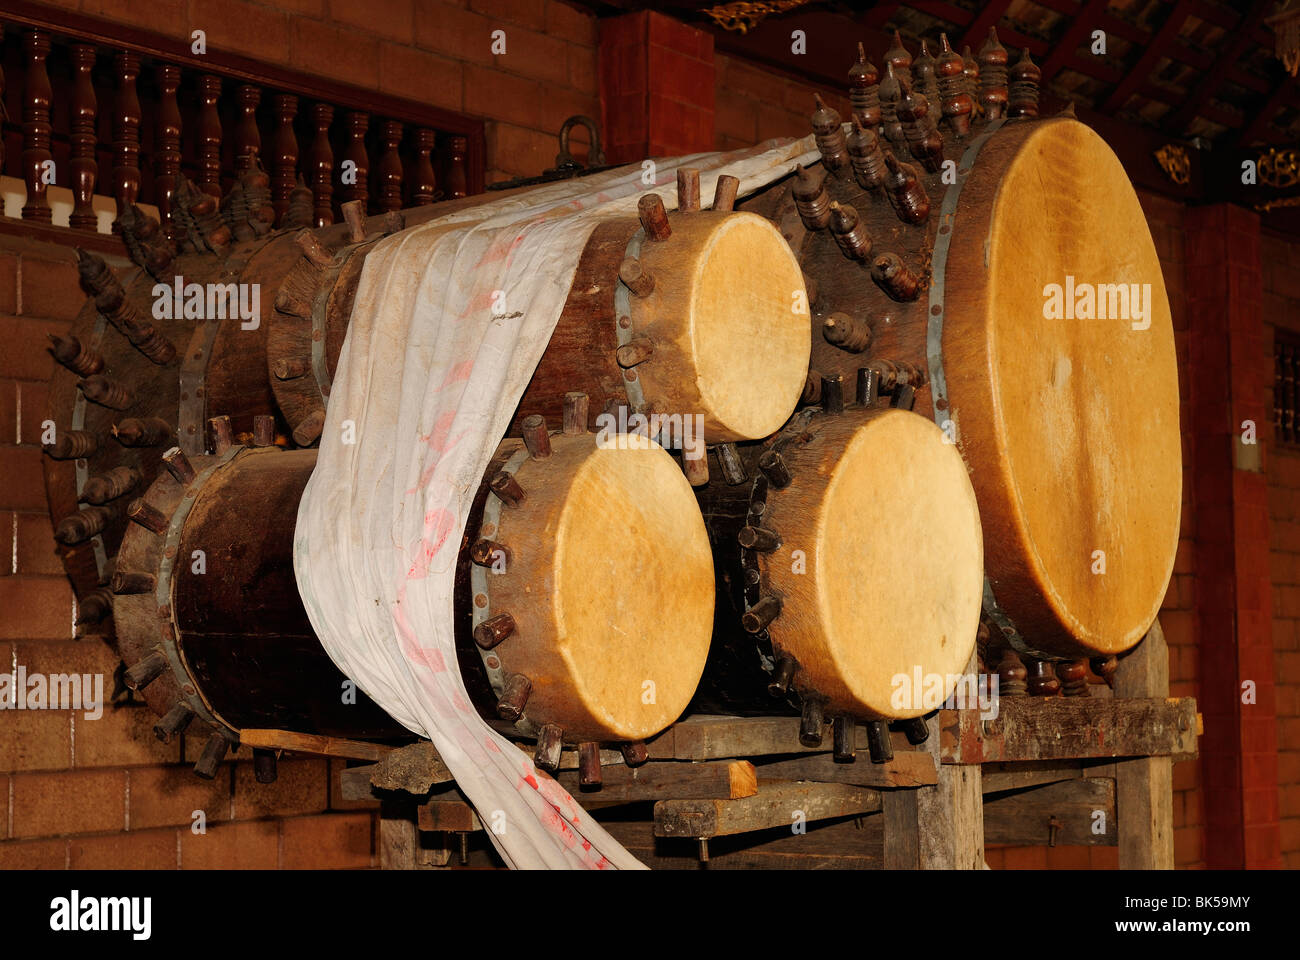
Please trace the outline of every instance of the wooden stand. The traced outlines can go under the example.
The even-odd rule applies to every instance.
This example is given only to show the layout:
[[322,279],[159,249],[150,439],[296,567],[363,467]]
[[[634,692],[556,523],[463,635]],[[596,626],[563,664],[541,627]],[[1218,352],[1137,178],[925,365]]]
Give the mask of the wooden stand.
[[[1123,869],[1173,868],[1171,765],[1174,759],[1194,756],[1200,721],[1192,698],[1168,698],[1167,649],[1158,623],[1139,646],[1119,663],[1112,697],[1103,686],[1092,697],[1002,697],[996,718],[982,719],[979,709],[941,710],[929,716],[929,740],[914,748],[901,733],[892,733],[893,760],[875,765],[866,758],[866,726],[856,727],[857,760],[849,764],[833,760],[829,735],[818,748],[799,745],[799,718],[691,717],[647,744],[651,760],[640,767],[627,767],[618,751],[601,751],[603,785],[597,791],[580,788],[577,751],[564,751],[556,778],[627,847],[654,868],[802,868],[985,869],[984,843],[1016,845],[1117,845]],[[485,828],[426,743],[390,753],[381,763],[343,771],[343,795],[349,799],[381,798],[381,865],[392,870],[495,862],[487,836],[470,837]],[[404,752],[425,751],[403,766]]]

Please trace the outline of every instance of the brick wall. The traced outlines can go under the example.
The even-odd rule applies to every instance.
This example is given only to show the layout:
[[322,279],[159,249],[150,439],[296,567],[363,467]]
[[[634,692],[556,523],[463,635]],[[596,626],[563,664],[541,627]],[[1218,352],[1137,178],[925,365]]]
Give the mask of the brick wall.
[[[1300,867],[1300,448],[1290,447],[1271,441],[1267,469],[1269,507],[1271,576],[1273,587],[1273,651],[1275,662],[1278,745],[1279,808],[1283,867],[1293,869]],[[1300,332],[1300,243],[1266,235],[1261,244],[1264,284],[1264,316],[1269,334],[1266,359],[1272,367],[1272,333],[1276,327]],[[1265,435],[1271,437],[1271,425]]]
[[[0,710],[0,867],[172,868],[179,867],[370,867],[376,862],[372,806],[340,801],[337,772],[323,759],[282,760],[276,784],[260,785],[254,779],[250,751],[243,750],[223,764],[213,782],[200,781],[191,770],[204,741],[182,738],[168,747],[153,737],[154,713],[142,705],[106,707],[98,719],[67,710]],[[111,694],[118,658],[100,636],[73,637],[73,595],[56,554],[45,498],[39,438],[53,362],[47,350],[47,333],[66,333],[82,303],[72,249],[0,236],[0,438],[0,660],[6,673],[24,665],[29,673],[102,675],[105,699]],[[205,812],[206,834],[191,831],[195,810]]]
[[775,137],[804,137],[811,133],[810,117],[815,108],[813,96],[816,91],[847,121],[852,116],[846,89],[828,88],[769,71],[736,58],[719,53],[715,57],[715,122],[714,143],[716,149],[726,150],[749,146],[759,141]]
[[[556,163],[558,129],[566,118],[577,113],[598,118],[596,22],[591,14],[557,0],[177,0],[163,4],[128,0],[52,0],[50,22],[57,26],[60,9],[75,9],[88,16],[189,40],[192,30],[205,30],[209,50],[222,49],[289,69],[486,118],[486,152],[489,183],[518,176],[534,176]],[[506,53],[492,54],[492,33],[505,31]],[[585,132],[573,136],[574,154],[585,159]]]

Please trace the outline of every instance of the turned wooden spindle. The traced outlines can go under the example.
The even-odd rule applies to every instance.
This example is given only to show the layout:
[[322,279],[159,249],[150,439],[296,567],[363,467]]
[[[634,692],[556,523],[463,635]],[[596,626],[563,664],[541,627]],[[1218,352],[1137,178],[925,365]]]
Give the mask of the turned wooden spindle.
[[965,45],[962,50],[963,72],[963,89],[972,101],[972,118],[979,116],[981,112],[979,97],[980,67],[969,45]]
[[343,152],[340,173],[341,187],[340,196],[343,201],[359,201],[362,209],[367,211],[369,196],[368,183],[370,163],[365,144],[365,139],[370,117],[369,113],[362,111],[350,111],[345,116],[345,147]]
[[1118,658],[1114,655],[1103,657],[1095,657],[1090,660],[1090,665],[1094,673],[1104,681],[1107,686],[1113,688],[1115,675],[1118,668]]
[[848,157],[840,114],[824,102],[820,94],[814,94],[815,110],[811,116],[811,123],[817,147],[821,154],[823,167],[838,176],[843,176],[848,169]]
[[903,157],[907,155],[906,134],[897,113],[902,97],[902,84],[898,77],[892,64],[887,64],[885,75],[880,86],[879,92],[882,118],[881,131],[893,150]]
[[1067,697],[1085,697],[1089,696],[1087,676],[1088,672],[1088,661],[1084,659],[1057,662],[1055,666],[1056,675],[1060,681],[1062,694]]
[[158,208],[161,227],[169,240],[177,236],[173,222],[173,211],[182,161],[181,146],[182,120],[177,100],[177,92],[181,79],[180,67],[166,63],[157,65],[155,73],[159,94],[157,124],[155,130],[155,203]]
[[933,111],[937,114],[939,110],[939,94],[936,70],[937,66],[937,61],[931,54],[926,40],[922,40],[920,46],[920,52],[912,64],[913,89],[923,95]]
[[218,106],[222,84],[221,77],[209,74],[199,76],[198,87],[200,104],[197,123],[198,173],[197,186],[200,191],[219,198],[222,194],[220,180],[222,131]]
[[139,165],[141,110],[137,92],[137,79],[140,67],[140,58],[137,53],[121,50],[114,55],[114,70],[116,93],[113,120],[113,151],[112,188],[118,211],[124,210],[136,200],[140,187],[140,174]]
[[917,225],[924,223],[928,220],[930,209],[929,197],[920,181],[920,175],[911,164],[901,163],[891,151],[884,151],[884,157],[887,170],[886,185],[887,194],[898,218],[906,223]]
[[466,137],[454,136],[448,139],[446,149],[445,181],[447,198],[452,199],[462,198],[468,195],[466,160],[468,149],[468,141]]
[[911,55],[904,47],[900,32],[895,29],[891,46],[884,54],[884,60],[887,67],[893,67],[895,74],[900,80],[904,80],[910,84],[913,79],[911,71],[913,61]]
[[998,665],[999,685],[999,696],[1025,696],[1027,689],[1027,670],[1019,656],[1013,648],[1006,646],[1003,651],[1001,659]]
[[902,124],[909,150],[927,172],[939,172],[944,161],[944,141],[935,123],[933,114],[936,110],[920,92],[904,84],[902,97],[898,105],[897,114]]
[[587,741],[579,744],[579,785],[584,788],[599,789],[602,784],[602,779],[599,743]]
[[332,207],[333,181],[333,153],[329,136],[334,111],[331,105],[324,103],[315,103],[311,109],[312,124],[314,135],[305,160],[306,174],[314,197],[315,227],[328,226],[334,222]]
[[22,166],[26,192],[26,200],[21,211],[22,219],[50,223],[53,216],[47,198],[48,179],[52,156],[50,147],[52,128],[50,120],[51,89],[46,62],[50,47],[49,33],[34,29],[24,34],[25,81],[22,100]]
[[1021,59],[1009,70],[1008,105],[1007,116],[1011,118],[1026,117],[1037,117],[1039,112],[1039,84],[1041,80],[1041,70],[1032,60],[1027,48],[1022,51]]
[[413,136],[414,152],[414,160],[409,178],[410,186],[411,207],[431,204],[435,201],[437,180],[432,163],[432,155],[435,145],[435,132],[427,128],[415,129]]
[[865,127],[873,130],[881,123],[881,114],[879,98],[879,71],[866,57],[864,45],[858,42],[858,60],[849,68],[848,75],[850,101],[854,117]]
[[256,112],[261,100],[261,88],[250,84],[239,86],[237,93],[238,118],[235,125],[233,145],[234,167],[237,176],[254,167],[262,149],[261,136],[256,117]]
[[294,123],[298,107],[298,96],[277,93],[272,99],[273,108],[276,124],[271,146],[271,185],[272,205],[276,215],[276,224],[282,224],[289,209],[291,195],[296,185],[299,147],[294,128]]
[[1032,696],[1055,696],[1062,688],[1052,663],[1048,661],[1029,658],[1022,658],[1027,660],[1027,693]]
[[859,186],[870,193],[874,199],[884,196],[888,172],[878,138],[874,131],[863,126],[856,116],[852,125],[852,131],[846,141],[847,148],[854,177]]
[[842,205],[837,201],[832,201],[829,205],[830,218],[829,222],[830,232],[846,258],[860,262],[864,262],[869,258],[872,247],[872,240],[865,224],[861,220],[855,208],[847,203]]
[[978,57],[980,72],[979,101],[984,110],[986,118],[990,120],[1004,117],[1007,109],[1009,96],[1008,83],[1008,53],[999,41],[995,27],[990,25],[988,37],[979,50]]
[[403,206],[402,199],[403,171],[399,150],[403,132],[403,125],[397,121],[387,120],[380,125],[380,136],[381,154],[378,167],[378,195],[377,204],[381,211],[386,212],[399,210]]
[[825,186],[825,174],[817,174],[796,164],[796,178],[792,187],[792,194],[798,214],[806,229],[814,231],[824,229],[830,221],[830,199]]
[[941,34],[941,50],[936,67],[940,96],[941,113],[959,139],[969,134],[974,102],[965,89],[965,65],[962,56],[952,49],[946,34]]
[[97,143],[96,127],[97,101],[92,80],[96,57],[95,47],[88,44],[72,44],[69,49],[74,76],[70,114],[70,166],[74,205],[68,223],[73,229],[96,230],[98,219],[93,209],[93,198],[98,172],[95,154]]

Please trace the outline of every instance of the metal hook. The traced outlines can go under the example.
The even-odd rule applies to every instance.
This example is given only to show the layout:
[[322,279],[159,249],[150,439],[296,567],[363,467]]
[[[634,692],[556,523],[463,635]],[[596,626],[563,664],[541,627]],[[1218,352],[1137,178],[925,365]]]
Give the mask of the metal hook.
[[555,168],[547,173],[577,170],[583,169],[583,165],[574,159],[569,150],[569,135],[573,127],[581,123],[589,132],[591,145],[589,150],[587,167],[602,166],[606,163],[598,128],[595,121],[584,115],[574,115],[565,120],[559,132],[560,151],[557,155]]

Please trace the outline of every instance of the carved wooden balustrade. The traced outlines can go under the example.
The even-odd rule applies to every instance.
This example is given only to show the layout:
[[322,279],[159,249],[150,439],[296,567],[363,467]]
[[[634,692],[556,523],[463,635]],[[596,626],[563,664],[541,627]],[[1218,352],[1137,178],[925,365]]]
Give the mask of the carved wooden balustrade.
[[15,0],[0,15],[0,93],[4,108],[0,136],[0,173],[23,180],[27,193],[20,217],[32,228],[52,222],[49,185],[69,188],[74,199],[68,225],[75,231],[96,231],[93,195],[112,196],[119,210],[133,202],[154,204],[168,224],[179,179],[186,176],[201,190],[220,197],[250,165],[259,162],[269,176],[277,219],[284,216],[299,178],[312,190],[315,223],[322,226],[337,221],[341,202],[360,199],[372,214],[478,193],[483,189],[484,149],[482,121],[423,104],[298,74],[212,49],[199,56],[192,52],[189,39],[150,34],[70,14],[49,25],[47,12]]

